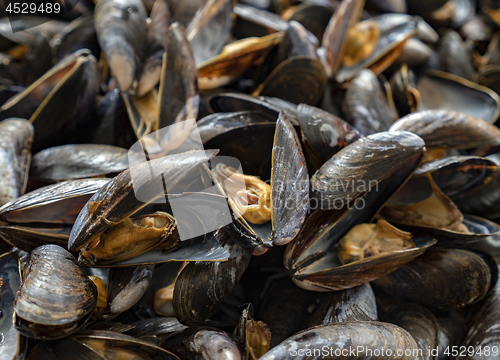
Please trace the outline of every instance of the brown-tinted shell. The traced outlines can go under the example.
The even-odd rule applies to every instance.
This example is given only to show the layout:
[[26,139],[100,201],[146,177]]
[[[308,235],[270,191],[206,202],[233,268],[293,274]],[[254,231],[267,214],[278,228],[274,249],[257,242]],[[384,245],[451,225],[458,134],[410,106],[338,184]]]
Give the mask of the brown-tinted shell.
[[64,337],[78,330],[85,322],[95,307],[97,300],[97,292],[96,288],[76,262],[72,255],[64,249],[56,245],[44,245],[32,251],[24,275],[24,280],[15,302],[14,307],[15,312],[14,323],[19,332],[25,336],[38,339],[56,339]]

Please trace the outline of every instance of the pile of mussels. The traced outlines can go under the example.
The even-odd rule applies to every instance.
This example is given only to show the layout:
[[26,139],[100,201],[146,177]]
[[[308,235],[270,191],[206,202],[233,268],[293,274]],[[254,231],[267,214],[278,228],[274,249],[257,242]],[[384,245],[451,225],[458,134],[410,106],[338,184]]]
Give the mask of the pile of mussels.
[[500,113],[500,2],[490,0],[135,0],[82,0],[61,18],[3,16],[0,20],[0,352],[1,360],[220,359],[500,359],[500,286],[497,260],[500,255],[500,131],[497,126]]

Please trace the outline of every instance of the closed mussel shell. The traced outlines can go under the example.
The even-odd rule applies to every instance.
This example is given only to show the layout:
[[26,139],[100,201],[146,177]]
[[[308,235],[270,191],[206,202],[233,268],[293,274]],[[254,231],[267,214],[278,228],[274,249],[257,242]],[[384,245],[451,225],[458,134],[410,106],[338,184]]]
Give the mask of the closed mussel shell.
[[177,279],[175,285],[173,299],[173,305],[176,316],[181,322],[189,326],[203,323],[207,319],[216,312],[218,307],[227,295],[232,291],[243,275],[250,261],[251,255],[240,247],[228,239],[229,238],[223,232],[221,241],[225,243],[224,248],[228,250],[230,254],[228,261],[205,261],[191,262],[182,270]]
[[[494,358],[500,344],[500,334],[497,326],[500,315],[500,284],[497,283],[492,294],[487,298],[475,305],[472,309],[470,327],[461,344],[467,348],[471,347],[482,350],[487,348],[491,349],[490,355]],[[469,353],[465,355],[464,359],[483,359],[485,354],[477,352],[473,354]],[[453,358],[458,360],[458,357]]]
[[191,327],[171,337],[163,343],[163,347],[169,350],[181,358],[187,360],[241,360],[245,358],[245,353],[240,343],[234,336],[216,328],[202,327]]
[[359,286],[344,290],[337,291],[329,293],[323,298],[313,313],[307,327],[339,323],[362,321],[378,320],[376,300],[371,286],[367,283]]
[[10,201],[14,200],[23,194],[26,188],[31,157],[31,147],[33,142],[34,132],[33,125],[26,120],[22,119],[6,119],[0,123],[0,167],[1,171],[0,194],[0,206],[5,204]]
[[405,305],[400,305],[383,316],[383,320],[399,326],[408,331],[415,340],[422,353],[422,355],[418,358],[423,360],[426,359],[430,360],[434,359],[434,355],[430,352],[438,347],[438,333],[439,325],[437,320],[433,313],[421,306],[410,304]]
[[495,285],[497,275],[492,273],[491,261],[485,258],[479,253],[471,251],[455,249],[431,249],[416,259],[382,278],[375,280],[374,284],[388,293],[427,307],[436,310],[452,310],[469,306],[477,302],[486,296],[491,287]]
[[46,149],[36,154],[33,158],[31,169],[31,175],[36,179],[54,182],[64,180],[80,179],[120,173],[128,167],[128,151],[122,148],[105,145],[77,144],[79,145],[65,145]]
[[94,309],[97,301],[97,290],[69,252],[56,245],[44,245],[31,252],[30,259],[24,274],[24,281],[15,301],[14,308],[15,313],[14,322],[18,331],[25,336],[38,339],[58,339],[75,332],[83,325]]
[[0,351],[6,360],[11,360],[23,358],[26,351],[26,340],[16,329],[11,321],[13,313],[13,307],[16,296],[16,293],[20,286],[22,281],[21,276],[21,265],[18,256],[10,252],[0,255],[0,293],[1,295],[0,310],[2,321],[0,321],[0,334],[2,334],[2,340],[0,343]]
[[362,348],[367,352],[363,354],[359,353],[360,358],[370,358],[368,351],[374,353],[377,349],[380,355],[383,350],[391,350],[390,359],[415,359],[415,354],[418,354],[418,346],[412,336],[405,330],[393,324],[371,321],[373,322],[354,322],[325,325],[302,331],[290,337],[272,349],[260,359],[263,360],[289,360],[296,359],[307,360],[325,356],[325,358],[347,358],[350,349]]
[[448,110],[428,110],[424,111],[419,111],[408,115],[398,120],[390,127],[389,131],[410,131],[421,137],[425,141],[425,145],[430,148],[451,149],[469,149],[484,146],[495,146],[500,144],[500,130],[495,126],[488,123],[484,120],[459,112]]
[[337,153],[320,168],[311,179],[311,197],[320,203],[320,209],[335,209],[339,208],[336,202],[340,202],[344,205],[363,195],[374,186],[380,182],[391,177],[397,169],[410,168],[408,177],[421,162],[425,149],[422,139],[408,132],[402,131],[400,132],[385,132],[374,134],[356,141]]

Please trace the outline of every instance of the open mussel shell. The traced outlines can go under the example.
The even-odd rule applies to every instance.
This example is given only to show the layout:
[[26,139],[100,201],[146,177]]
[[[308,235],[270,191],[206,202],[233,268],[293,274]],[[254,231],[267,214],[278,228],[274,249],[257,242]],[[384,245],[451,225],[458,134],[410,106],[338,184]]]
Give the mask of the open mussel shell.
[[[287,247],[284,259],[285,268],[294,269],[294,282],[299,286],[310,290],[323,291],[346,289],[368,282],[393,270],[421,254],[436,241],[428,237],[414,238],[415,248],[386,253],[341,266],[335,245],[353,225],[372,221],[381,207],[407,179],[422,160],[424,152],[423,141],[414,135],[406,132],[394,133],[386,133],[372,134],[355,142],[342,150],[320,168],[312,178],[312,197],[321,208],[330,210],[317,210],[308,217],[295,241]],[[398,147],[406,150],[399,152]],[[352,186],[352,180],[357,184]]]
[[237,112],[215,113],[206,116],[198,121],[197,121],[196,125],[203,144],[207,143],[211,139],[218,135],[233,129],[257,123],[273,123],[276,121],[276,117],[260,111],[241,111]]
[[366,68],[370,68],[374,72],[378,74],[383,71],[392,64],[401,53],[404,45],[406,41],[417,33],[418,29],[417,30],[418,23],[412,20],[405,23],[397,25],[383,32],[381,32],[380,37],[374,50],[367,58],[355,64],[348,67],[342,67],[336,76],[336,81],[342,83],[350,80],[356,76],[360,71]]
[[453,221],[453,217],[457,214],[450,215],[458,210],[456,207],[448,198],[436,193],[431,180],[427,177],[430,172],[432,174],[429,169],[427,172],[414,177],[407,182],[389,201],[386,208],[382,209],[381,216],[385,218],[399,228],[417,234],[426,234],[432,236],[438,240],[441,244],[446,243],[455,244],[466,243],[483,239],[496,234],[500,231],[500,226],[493,222],[476,216],[468,215],[463,215],[462,223],[466,227],[463,229],[442,227],[436,222],[435,224],[425,223],[415,224],[410,217],[406,219],[397,218],[391,210],[391,206],[406,206],[418,203],[430,198],[434,194],[440,199],[443,205],[450,209],[449,223]]
[[24,91],[10,99],[2,107],[0,118],[4,119],[13,116],[29,119],[35,128],[36,135],[33,146],[34,152],[45,148],[66,143],[68,134],[72,134],[77,128],[87,121],[87,117],[94,104],[98,89],[98,73],[97,60],[91,55],[89,51],[84,49],[78,51],[67,57],[51,69]]
[[193,48],[194,60],[197,65],[210,58],[219,54],[224,45],[227,38],[231,30],[233,19],[233,0],[208,0],[196,13],[187,28],[187,36]]
[[3,206],[0,210],[0,220],[9,224],[24,225],[29,226],[29,224],[46,224],[49,228],[51,223],[56,226],[71,226],[74,222],[79,212],[87,201],[95,192],[108,183],[109,179],[88,179],[86,180],[76,180],[63,182],[43,187],[30,192]]
[[296,105],[280,98],[276,98],[264,96],[258,96],[258,97],[245,94],[231,93],[225,93],[212,96],[209,101],[210,106],[213,112],[225,112],[250,111],[254,110],[263,112],[277,118],[280,112],[282,111],[297,125],[299,120],[295,120],[297,107]]
[[75,145],[65,145],[46,149],[36,154],[33,158],[31,168],[31,176],[38,180],[54,182],[65,180],[71,180],[89,178],[102,176],[110,174],[117,174],[128,168],[128,158],[129,154],[127,150],[122,148],[106,145],[82,144]]
[[338,152],[315,173],[311,180],[311,197],[317,201],[320,209],[339,209],[363,195],[375,186],[379,187],[383,181],[391,178],[398,168],[398,172],[405,172],[405,176],[399,180],[398,188],[420,163],[425,152],[424,143],[421,138],[409,132],[404,131],[376,133],[358,140]]
[[340,262],[337,249],[331,249],[320,259],[308,266],[303,267],[296,270],[293,276],[293,280],[296,285],[307,290],[324,292],[327,291],[347,289],[367,283],[388,274],[407,263],[420,256],[437,241],[429,237],[413,237],[415,248],[394,251],[369,257],[363,260],[359,260],[343,265]]
[[47,244],[55,244],[66,248],[67,246],[70,230],[69,226],[61,228],[57,227],[53,228],[47,227],[34,227],[15,225],[2,225],[0,228],[0,238],[7,243],[20,249],[28,252],[40,246]]
[[165,44],[169,29],[171,14],[169,6],[166,0],[155,0],[150,13],[148,25],[145,51],[142,57],[143,61],[141,73],[138,78],[137,96],[143,96],[153,89],[158,83],[160,79],[163,63],[162,59],[165,52]]
[[[71,252],[76,252],[91,242],[113,224],[117,223],[133,214],[164,194],[165,190],[162,180],[164,178],[170,190],[190,172],[216,155],[216,151],[193,151],[167,156],[138,164],[122,172],[103,187],[90,199],[79,214],[71,231],[68,247]],[[163,174],[154,178],[147,169],[154,169],[156,174]]]
[[438,345],[438,339],[439,325],[437,320],[433,313],[424,307],[412,304],[404,304],[393,309],[388,313],[384,315],[383,320],[399,326],[407,331],[415,340],[422,354],[419,358],[430,360],[434,359],[432,352]]
[[[309,195],[309,180],[305,159],[296,132],[284,113],[281,113],[276,124],[258,124],[232,130],[213,138],[206,144],[206,148],[222,146],[221,155],[230,154],[241,162],[243,173],[247,175],[258,176],[263,181],[270,180],[272,209],[271,221],[262,224],[248,223],[241,215],[232,222],[227,229],[234,241],[259,256],[272,245],[283,245],[291,241],[297,234],[304,221],[308,209]],[[257,154],[254,139],[260,143]],[[249,150],[254,153],[252,157],[247,156]],[[237,216],[240,212],[233,207],[234,212]],[[231,139],[229,143],[221,139]]]
[[158,96],[158,125],[160,129],[185,120],[197,118],[200,100],[198,92],[197,71],[193,55],[193,51],[186,35],[186,31],[180,23],[175,23],[170,26],[167,36],[166,45],[166,51],[163,57],[163,62],[162,75],[160,81],[160,88]]
[[226,234],[221,234],[224,247],[230,254],[228,261],[207,261],[191,262],[182,270],[177,279],[175,285],[173,299],[173,305],[176,316],[180,322],[190,326],[202,323],[216,312],[219,305],[224,299],[234,288],[241,278],[250,262],[251,255],[240,247],[232,242]]
[[[337,357],[335,354],[347,354],[350,349],[359,348],[375,350],[391,350],[390,359],[410,360],[414,358],[413,354],[418,350],[418,346],[412,336],[405,330],[393,324],[371,321],[365,322],[357,322],[343,323],[319,326],[299,332],[285,340],[263,356],[260,360],[287,360],[298,359],[297,354],[313,353],[313,350],[318,349],[315,355],[320,356],[319,349],[326,349],[327,354],[323,354],[333,359]],[[302,359],[309,359],[314,357],[307,357],[303,356]],[[401,351],[396,355],[396,349]],[[331,348],[331,352],[327,349]]]
[[250,37],[235,41],[225,46],[220,54],[212,58],[205,61],[198,66],[198,83],[201,90],[208,90],[213,89],[227,85],[238,79],[241,75],[251,67],[261,61],[270,49],[282,41],[283,33],[279,32],[258,38],[259,37]]
[[18,332],[11,321],[13,313],[13,306],[16,296],[17,291],[22,283],[21,274],[21,265],[18,256],[12,253],[7,253],[0,256],[0,292],[1,296],[0,309],[1,318],[0,325],[0,334],[2,334],[2,340],[0,343],[0,351],[4,359],[8,360],[12,360],[20,358],[24,358],[27,343],[25,338]]
[[88,330],[77,333],[70,338],[90,349],[104,359],[110,358],[114,358],[118,359],[123,357],[166,360],[181,360],[170,351],[162,348],[148,341],[120,333],[115,331],[97,330]]
[[500,81],[500,66],[496,65],[488,65],[483,67],[478,75],[477,79],[477,83],[482,86],[486,87],[494,91],[498,94],[500,91],[500,86],[498,85]]
[[497,266],[492,259],[480,253],[466,250],[452,249],[430,249],[416,259],[385,276],[374,281],[375,285],[390,294],[435,310],[452,310],[469,306],[484,298],[496,283],[498,276]]
[[[500,316],[500,283],[497,282],[493,293],[488,297],[474,306],[469,330],[468,330],[463,339],[461,345],[467,348],[472,347],[475,349],[485,349],[488,347],[493,350],[498,348],[500,344],[499,338],[500,334],[497,326]],[[470,355],[465,359],[478,359],[482,357],[470,356]],[[492,351],[492,358],[496,356]]]
[[[500,178],[500,174],[499,170],[496,170],[491,178],[485,178],[485,180],[478,184],[467,192],[455,192],[448,195],[454,201],[461,211],[492,219],[497,219],[500,215],[500,210],[498,206],[498,191]],[[500,166],[500,158],[498,154],[494,154],[485,158],[491,161],[497,166]]]
[[38,339],[56,339],[64,337],[78,330],[85,322],[93,311],[97,301],[97,292],[96,288],[76,262],[72,255],[64,249],[56,245],[45,245],[32,251],[27,267],[24,272],[24,281],[14,303],[14,322],[18,331],[25,336]]
[[34,133],[34,129],[31,123],[23,119],[6,119],[0,123],[0,179],[0,206],[14,200],[23,194],[26,188],[31,157],[31,146],[33,142]]
[[368,321],[374,321],[378,320],[376,300],[372,287],[368,283],[352,288],[328,293],[320,302],[312,314],[307,326],[307,328],[316,326],[323,325],[347,322]]
[[277,47],[276,52],[273,58],[272,69],[287,59],[297,56],[304,56],[313,58],[317,58],[316,52],[317,44],[313,43],[310,39],[308,31],[297,21],[290,21],[287,31],[286,31],[282,40]]
[[284,61],[274,69],[257,91],[257,95],[277,97],[295,104],[305,103],[313,106],[318,104],[323,94],[327,81],[327,77],[323,65],[318,59],[306,56],[294,56]]
[[397,119],[397,115],[388,103],[387,98],[380,85],[378,78],[372,71],[365,69],[360,72],[349,84],[345,98],[346,112],[345,110],[346,121],[350,123],[364,135],[368,135],[376,132],[387,131],[392,124]]
[[69,353],[72,360],[103,360],[103,357],[98,354],[91,349],[77,341],[69,338],[53,341],[41,341],[32,348],[28,355],[27,360],[49,359],[56,360],[63,360],[68,359]]
[[170,337],[161,345],[175,354],[185,360],[241,360],[245,359],[245,352],[239,340],[234,336],[216,328],[206,327],[191,327]]
[[410,131],[421,137],[429,148],[448,149],[468,149],[485,146],[495,146],[500,144],[500,130],[495,126],[488,123],[483,119],[474,117],[465,113],[448,110],[427,110],[416,112],[408,115],[398,120],[390,127],[390,131]]
[[140,59],[145,43],[147,27],[146,22],[147,16],[146,9],[143,2],[139,0],[106,0],[99,3],[95,10],[95,27],[100,46],[105,55],[114,77],[121,91],[128,91],[136,78],[138,70],[140,66]]
[[420,95],[416,89],[416,78],[414,72],[404,63],[399,70],[394,73],[390,80],[392,94],[394,102],[400,116],[404,116],[412,112],[415,112],[420,102]]
[[450,156],[445,158],[427,162],[421,165],[415,172],[413,176],[416,177],[427,173],[431,174],[433,179],[441,190],[454,201],[455,198],[460,198],[462,194],[467,194],[471,191],[481,188],[495,178],[499,170],[496,162],[490,159],[476,156]]
[[317,170],[337,152],[346,146],[357,140],[362,136],[357,129],[341,119],[326,111],[304,104],[300,104],[297,108],[297,112],[300,124],[302,138],[302,142],[308,162],[313,172]]
[[91,50],[94,57],[98,58],[100,53],[100,48],[97,39],[96,32],[94,26],[94,17],[93,13],[88,13],[76,19],[70,23],[63,29],[51,38],[50,43],[55,59],[58,61],[62,59],[66,56],[73,53],[79,49],[85,48]]
[[348,31],[358,22],[365,2],[364,0],[350,0],[348,1],[343,1],[338,8],[333,14],[323,34],[322,43],[322,48],[324,49],[329,68],[330,77],[335,76],[342,63],[343,56],[346,46],[346,39]]
[[500,113],[500,97],[493,91],[483,86],[478,85],[455,75],[437,71],[432,71],[419,77],[416,87],[421,96],[420,107],[416,110],[426,110],[433,109],[448,110],[462,113],[493,123],[497,120]]

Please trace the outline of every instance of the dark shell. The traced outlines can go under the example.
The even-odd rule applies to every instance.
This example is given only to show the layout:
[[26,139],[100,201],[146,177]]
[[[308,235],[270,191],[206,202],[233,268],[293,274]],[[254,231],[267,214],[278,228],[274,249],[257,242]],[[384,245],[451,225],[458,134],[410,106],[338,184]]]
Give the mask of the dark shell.
[[23,194],[26,188],[31,157],[31,148],[34,136],[34,129],[30,122],[24,119],[6,119],[0,123],[0,167],[1,171],[0,176],[0,206],[14,200]]
[[362,137],[359,131],[338,117],[323,110],[304,104],[300,104],[297,109],[300,125],[302,137],[302,141],[306,155],[314,172],[317,170],[336,153],[343,148]]
[[[321,355],[320,349],[327,348],[329,358],[336,358],[328,350],[331,346],[332,352],[339,351],[341,355],[343,350],[354,349],[358,347],[383,350],[394,349],[403,350],[403,355],[398,354],[392,353],[391,359],[407,360],[414,359],[413,355],[418,347],[415,341],[407,331],[393,324],[378,322],[356,322],[352,323],[343,323],[320,326],[299,332],[272,349],[260,359],[263,360],[304,360],[313,359]],[[316,350],[315,355],[312,355],[312,350]],[[364,354],[360,354],[361,358],[365,358]],[[311,351],[306,353],[306,349]]]
[[298,233],[304,221],[309,208],[309,179],[305,159],[296,133],[291,124],[282,113],[278,119],[276,126],[272,156],[271,186],[272,190],[271,196],[272,206],[272,223],[273,229],[271,239],[274,245],[283,245],[288,243],[294,239]]
[[359,21],[364,3],[364,1],[351,0],[347,1],[343,1],[338,8],[333,14],[323,34],[322,45],[326,54],[326,58],[330,68],[331,74],[334,77],[339,69],[341,64],[346,44],[345,39],[348,31],[353,25]]
[[317,59],[305,56],[295,56],[284,61],[268,76],[258,92],[259,95],[264,96],[277,97],[295,104],[305,103],[311,105],[317,105],[322,97],[327,81],[327,77],[322,63]]
[[284,112],[292,121],[294,125],[298,125],[298,121],[296,117],[297,106],[294,104],[279,98],[260,96],[257,97],[245,94],[231,93],[223,93],[211,97],[209,101],[210,106],[213,112],[233,112],[249,110],[261,111],[277,118],[280,112]]
[[81,145],[67,145],[46,149],[36,154],[33,158],[30,174],[36,179],[54,182],[64,180],[68,180],[79,179],[102,176],[103,175],[119,173],[128,168],[128,157],[129,153],[126,149],[105,145],[98,145],[85,144]]
[[466,114],[448,110],[428,110],[412,113],[398,120],[390,127],[389,131],[410,131],[421,137],[425,142],[425,146],[433,148],[456,149],[467,149],[484,146],[495,146],[500,144],[500,129],[479,118],[475,118]]
[[311,197],[319,202],[321,209],[336,209],[335,201],[340,201],[345,205],[362,195],[376,184],[390,177],[397,169],[401,169],[411,162],[412,170],[420,163],[424,152],[424,144],[421,138],[407,132],[381,132],[358,140],[340,151],[324,164],[314,175],[311,180],[312,192]]
[[[170,189],[178,183],[191,171],[214,156],[216,151],[193,151],[164,157],[139,164],[126,170],[111,180],[95,194],[90,199],[79,214],[72,229],[68,245],[70,251],[75,252],[90,242],[94,238],[110,227],[110,224],[118,222],[131,215],[147,205],[146,203],[164,195],[165,190],[162,183],[162,178],[168,179],[168,185]],[[152,177],[149,172],[144,170],[154,168],[157,174],[162,174],[161,177]],[[134,185],[138,187],[137,195]]]
[[420,107],[416,110],[446,110],[460,112],[481,119],[493,124],[497,119],[500,113],[500,97],[496,93],[489,89],[454,75],[437,71],[433,71],[419,77],[416,87],[421,96]]
[[20,224],[27,225],[31,223],[40,223],[53,224],[56,226],[71,226],[77,218],[78,213],[95,192],[108,183],[109,179],[88,179],[86,180],[78,180],[68,181],[46,186],[27,193],[13,201],[0,208],[0,220],[13,224]]
[[177,279],[175,284],[173,301],[174,311],[178,319],[183,323],[190,326],[200,324],[214,314],[220,304],[229,293],[233,290],[235,285],[239,282],[250,261],[251,255],[227,239],[227,235],[221,234],[225,240],[226,244],[224,248],[230,252],[230,258],[226,261],[207,261],[191,262],[182,270]]
[[106,354],[111,353],[111,356],[115,356],[119,359],[122,350],[124,356],[129,356],[148,359],[163,360],[181,360],[170,351],[166,350],[147,341],[113,331],[97,330],[90,331],[83,331],[73,335],[70,339],[75,340],[98,353],[102,353]]
[[21,265],[18,256],[12,253],[7,253],[0,256],[0,277],[1,281],[0,288],[1,299],[0,306],[0,313],[1,317],[0,326],[0,332],[2,340],[0,343],[0,350],[2,357],[8,360],[20,358],[24,358],[27,344],[26,340],[16,329],[11,321],[14,310],[13,307],[17,292],[22,283],[21,272]]
[[414,248],[396,251],[389,253],[382,254],[342,265],[339,260],[337,251],[333,249],[325,254],[315,254],[315,256],[322,255],[323,257],[308,266],[298,269],[293,276],[294,283],[298,286],[305,289],[313,291],[327,291],[348,289],[357,286],[370,282],[390,273],[425,253],[428,248],[435,244],[437,240],[427,237],[413,238],[416,247]]
[[359,286],[344,290],[332,292],[325,296],[312,314],[307,327],[313,327],[319,325],[325,325],[339,323],[378,320],[376,299],[370,284],[364,284]]
[[489,264],[477,253],[470,251],[454,249],[431,249],[416,259],[382,278],[377,279],[374,283],[388,293],[436,310],[450,310],[457,309],[472,305],[486,296],[492,284],[492,279],[497,278],[491,272]]
[[14,322],[18,331],[25,336],[38,339],[56,339],[64,337],[76,331],[83,325],[94,309],[97,301],[97,292],[96,288],[76,262],[72,255],[64,249],[56,245],[44,245],[32,251],[29,262],[24,272],[24,281],[14,303]]
[[473,81],[473,70],[471,54],[467,46],[458,33],[452,30],[448,30],[441,38],[438,46],[439,64],[439,70],[450,73],[461,77],[470,81]]
[[160,81],[160,88],[158,96],[159,112],[159,128],[161,129],[181,121],[197,118],[200,100],[198,92],[197,76],[197,72],[193,55],[193,51],[185,33],[185,30],[182,25],[178,23],[174,23],[170,27],[167,35],[165,59],[162,71],[162,78]]
[[233,19],[233,0],[209,0],[198,9],[190,23],[187,27],[187,37],[193,48],[194,59],[197,65],[210,58],[220,53],[231,30]]
[[345,99],[346,107],[346,120],[362,133],[366,135],[383,131],[387,131],[392,124],[397,118],[395,111],[391,108],[376,76],[371,70],[362,70],[349,84]]
[[238,340],[234,336],[216,328],[202,327],[191,327],[174,336],[170,337],[162,346],[171,351],[181,358],[187,360],[243,360],[245,357],[245,352]]
[[[467,347],[472,346],[476,349],[485,349],[489,346],[492,351],[500,346],[500,334],[497,326],[500,315],[500,283],[497,282],[493,294],[489,297],[474,306],[472,311],[471,325],[461,344],[463,346]],[[465,359],[471,360],[474,359],[484,359],[483,354],[478,353],[474,355],[466,354]],[[493,352],[491,358],[495,357]]]
[[412,337],[413,337],[422,353],[419,359],[426,360],[431,360],[435,358],[430,352],[438,347],[438,334],[439,324],[434,314],[425,308],[417,305],[401,305],[391,311],[383,317],[383,320],[395,324],[408,331]]

